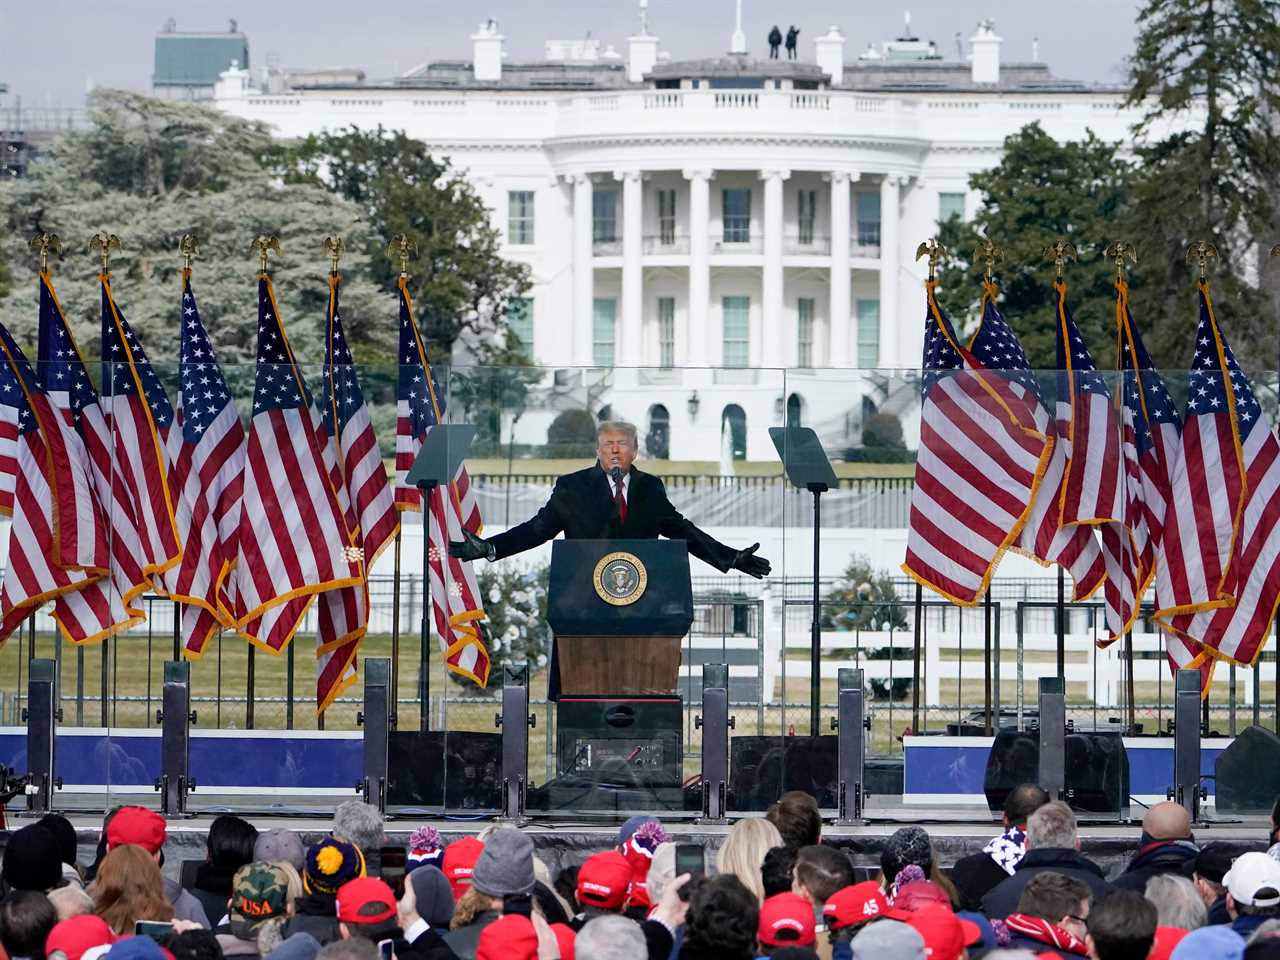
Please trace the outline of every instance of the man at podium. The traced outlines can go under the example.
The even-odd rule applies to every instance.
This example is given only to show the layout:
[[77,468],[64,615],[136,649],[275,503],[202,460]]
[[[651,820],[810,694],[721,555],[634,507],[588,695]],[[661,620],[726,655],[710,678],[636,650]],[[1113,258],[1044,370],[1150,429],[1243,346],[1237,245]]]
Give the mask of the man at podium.
[[467,562],[483,558],[492,562],[531,549],[563,533],[569,539],[655,539],[660,536],[686,541],[690,553],[724,573],[736,569],[758,579],[770,574],[770,562],[758,554],[759,542],[740,551],[719,542],[685,518],[671,505],[661,479],[634,467],[638,447],[636,426],[622,421],[606,421],[597,428],[597,465],[558,478],[549,501],[532,518],[486,541],[463,528],[463,541],[450,542],[450,555]]

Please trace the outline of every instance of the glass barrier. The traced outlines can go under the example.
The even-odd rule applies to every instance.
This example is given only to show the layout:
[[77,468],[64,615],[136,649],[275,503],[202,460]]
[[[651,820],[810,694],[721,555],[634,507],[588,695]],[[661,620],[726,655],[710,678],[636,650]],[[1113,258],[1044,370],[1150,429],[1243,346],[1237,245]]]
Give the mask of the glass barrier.
[[[788,789],[807,789],[829,810],[837,803],[837,677],[843,667],[864,671],[868,802],[871,810],[931,809],[964,798],[980,816],[990,736],[1036,724],[1038,679],[1063,673],[1073,733],[1124,738],[1131,756],[1168,730],[1174,697],[1165,639],[1156,622],[1154,586],[1148,586],[1128,639],[1106,644],[1105,592],[1073,597],[1075,581],[1010,549],[990,582],[990,603],[962,606],[903,574],[916,468],[922,441],[958,423],[1024,416],[1049,429],[1049,405],[1058,377],[1052,370],[989,390],[976,383],[946,411],[922,412],[922,389],[944,387],[913,370],[436,367],[427,414],[477,428],[466,464],[466,485],[444,509],[479,512],[486,538],[522,523],[546,505],[558,478],[594,464],[597,425],[615,419],[637,426],[639,468],[660,477],[673,508],[733,551],[757,543],[773,569],[761,580],[691,559],[692,624],[680,638],[675,700],[624,731],[547,699],[552,633],[547,621],[550,543],[493,564],[474,562],[474,588],[448,571],[424,579],[422,513],[403,512],[400,532],[367,567],[367,630],[348,675],[323,714],[316,711],[321,604],[311,603],[279,652],[247,643],[228,622],[215,628],[198,656],[159,579],[135,598],[138,622],[100,642],[75,644],[45,603],[0,645],[0,763],[22,772],[30,661],[52,658],[59,677],[58,806],[97,809],[123,802],[155,802],[164,663],[186,653],[192,665],[192,808],[282,811],[327,808],[350,795],[361,774],[361,677],[365,657],[390,658],[395,696],[392,806],[480,814],[499,803],[500,734],[495,724],[502,664],[530,664],[529,803],[532,810],[616,815],[642,810],[701,813],[703,667],[726,664],[731,716],[727,804],[731,812],[760,811]],[[1224,743],[1253,725],[1279,732],[1275,634],[1267,633],[1253,669],[1222,662],[1213,674],[1206,705],[1208,729]],[[813,428],[839,479],[822,497],[817,565],[820,671],[814,724],[810,667],[814,562],[814,497],[789,483],[769,430],[792,425]],[[491,683],[483,689],[460,672],[475,663],[465,651],[448,670],[435,621],[425,643],[421,635],[423,606],[473,590],[482,609]],[[361,364],[355,371],[384,467],[395,470],[397,424],[414,415],[407,403],[397,407],[397,382],[417,371]],[[225,379],[246,428],[271,384],[266,406],[287,410],[294,372],[227,365]],[[942,483],[955,503],[948,521],[965,527],[965,490],[993,467],[975,456],[973,473]],[[1269,424],[1276,418],[1276,375],[1253,376],[1253,388]],[[133,423],[105,418],[116,450],[142,449]],[[313,362],[298,369],[317,406],[325,404],[324,369]],[[154,370],[173,405],[187,371],[157,363]],[[267,479],[301,469],[276,451],[255,466]],[[1184,409],[1186,373],[1164,374],[1175,411]],[[1155,792],[1136,761],[1125,799]],[[439,526],[425,539],[430,566],[443,562]],[[297,422],[273,434],[272,444],[299,443]],[[176,452],[179,426],[161,426],[161,445]],[[1122,384],[1115,373],[1099,373],[1096,380],[1114,397]],[[108,532],[121,528],[115,506],[101,518]],[[270,515],[245,520],[261,536]],[[317,486],[301,484],[294,494],[318,497]]]

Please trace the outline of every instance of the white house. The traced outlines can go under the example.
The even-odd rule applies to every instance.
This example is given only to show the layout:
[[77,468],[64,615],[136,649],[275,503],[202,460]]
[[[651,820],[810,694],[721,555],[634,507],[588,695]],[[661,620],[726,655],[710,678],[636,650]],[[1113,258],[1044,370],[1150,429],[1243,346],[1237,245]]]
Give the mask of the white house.
[[997,163],[1004,138],[1034,120],[1059,139],[1081,138],[1089,128],[1105,139],[1127,140],[1134,117],[1122,109],[1124,90],[1060,79],[1042,62],[1004,62],[994,25],[985,21],[970,37],[967,58],[948,60],[911,32],[852,57],[838,26],[812,41],[812,60],[759,60],[740,52],[686,63],[668,60],[643,21],[627,42],[625,56],[594,42],[548,43],[546,60],[508,61],[498,23],[490,19],[473,34],[471,60],[435,61],[390,80],[294,86],[234,68],[222,74],[214,95],[220,109],[269,124],[283,138],[352,125],[403,130],[453,159],[487,200],[510,257],[529,263],[535,283],[514,324],[539,364],[557,370],[541,405],[520,419],[518,439],[539,443],[557,409],[583,404],[637,420],[646,433],[665,419],[673,459],[771,458],[765,427],[795,416],[819,429],[832,447],[859,442],[863,413],[878,410],[900,414],[910,441],[916,392],[909,375],[921,358],[925,264],[914,261],[915,249],[946,217],[971,215],[977,200],[967,187],[970,174]]

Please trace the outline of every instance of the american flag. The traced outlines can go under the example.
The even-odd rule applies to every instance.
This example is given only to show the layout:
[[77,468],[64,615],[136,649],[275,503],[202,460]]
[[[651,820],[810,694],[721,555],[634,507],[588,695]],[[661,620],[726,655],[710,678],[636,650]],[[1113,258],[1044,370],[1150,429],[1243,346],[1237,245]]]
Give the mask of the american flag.
[[1060,280],[1055,285],[1057,304],[1056,344],[1059,404],[1068,412],[1061,432],[1070,440],[1071,452],[1060,496],[1061,523],[1066,527],[1078,525],[1097,526],[1106,576],[1103,597],[1108,636],[1103,645],[1120,638],[1132,627],[1140,601],[1139,582],[1142,577],[1138,551],[1128,525],[1140,519],[1140,505],[1131,511],[1128,501],[1121,427],[1108,385],[1099,373],[1066,302],[1066,284]]
[[116,455],[115,476],[132,502],[143,553],[141,557],[145,574],[161,574],[179,563],[181,551],[170,488],[166,446],[175,412],[143,349],[114,298],[109,275],[101,273],[102,367],[102,402],[107,415],[107,425],[114,435]]
[[[399,519],[390,484],[344,332],[339,303],[340,278],[332,273],[329,280],[330,293],[326,321],[326,351],[324,367],[322,415],[334,484],[354,545],[363,555],[366,571],[399,531]],[[369,603],[367,585],[324,593],[319,603],[318,702],[322,711],[354,678],[354,665],[361,640],[367,628]]]
[[[1180,455],[1181,421],[1172,398],[1151,359],[1130,313],[1128,285],[1122,280],[1117,283],[1117,320],[1120,342],[1121,390],[1121,411],[1128,496],[1131,511],[1136,503],[1141,509],[1131,526],[1142,572],[1138,595],[1143,595],[1156,575],[1157,566],[1164,547],[1166,516],[1171,498],[1171,476],[1174,459]],[[1170,669],[1199,668],[1202,693],[1207,691],[1215,661],[1204,654],[1199,643],[1167,630],[1163,632]],[[1157,585],[1156,606],[1163,606]]]
[[[1244,468],[1243,492],[1227,575],[1236,601],[1231,605],[1203,610],[1192,616],[1174,618],[1179,630],[1199,642],[1208,656],[1250,666],[1256,662],[1280,603],[1280,441],[1217,324],[1206,283],[1200,287],[1202,316],[1208,314],[1211,337],[1197,337],[1197,348],[1193,364],[1191,401],[1199,398],[1197,409],[1217,395],[1211,386],[1203,396],[1195,384],[1196,371],[1212,371],[1200,378],[1222,384],[1218,370],[1224,372],[1231,389],[1224,390],[1231,412],[1235,438]],[[1189,464],[1187,474],[1203,469]]]
[[1044,433],[1034,428],[1034,396],[1016,370],[1009,377],[989,372],[985,363],[960,344],[934,296],[935,283],[928,283],[927,294],[921,433],[912,500],[904,571],[919,582],[955,602],[972,606],[982,597],[1004,549],[1016,540],[1030,509],[1051,446]]
[[[66,446],[71,433],[38,384],[36,374],[6,329],[0,325],[0,421],[13,424],[12,467],[4,466],[7,487],[14,495],[2,512],[12,517],[6,567],[0,589],[0,643],[14,631],[30,613],[50,599],[92,586],[107,575],[108,554],[104,530],[93,497],[82,453],[77,463]],[[94,525],[86,531],[93,539],[80,545],[92,565],[80,565],[70,553],[59,558],[59,518],[74,518],[83,511],[84,520]],[[63,638],[80,643],[109,628],[109,610],[100,606],[101,621],[61,623]]]
[[[86,464],[98,512],[106,524],[110,577],[77,591],[58,596],[52,616],[86,643],[144,621],[146,613],[132,601],[151,587],[151,581],[143,567],[143,550],[135,513],[135,505],[116,467],[120,451],[111,431],[86,366],[47,275],[42,273],[38,339],[38,378],[51,403],[75,435],[66,446]],[[72,521],[57,527],[58,547],[64,563],[68,554],[82,549],[81,544],[87,540],[85,527],[97,524],[93,514],[81,512]]]
[[189,270],[184,270],[180,320],[179,387],[176,426],[169,434],[176,521],[183,548],[181,562],[166,573],[166,584],[171,597],[182,604],[182,631],[186,656],[200,657],[212,633],[220,626],[234,627],[233,601],[229,594],[236,555],[236,535],[239,524],[245,462],[245,432],[201,318],[191,286]]
[[[999,371],[1009,382],[1010,388],[1032,411],[1026,416],[1029,429],[1049,437],[1052,448],[1046,462],[1042,462],[1040,478],[1016,549],[1045,564],[1059,563],[1070,572],[1074,582],[1073,599],[1080,602],[1102,586],[1106,573],[1097,539],[1092,531],[1084,527],[1063,527],[1060,521],[1060,493],[1070,455],[1070,441],[1063,433],[1061,423],[1053,420],[1020,342],[995,304],[997,290],[994,284],[984,284],[982,321],[968,346],[979,362],[990,369]],[[1069,416],[1069,408],[1059,404],[1057,421]]]
[[326,468],[324,429],[286,338],[269,277],[259,276],[258,342],[253,411],[248,434],[242,506],[237,538],[236,603],[238,629],[245,639],[277,654],[286,647],[318,593],[362,585],[364,571]]
[[[427,527],[429,534],[428,560],[431,591],[437,634],[449,638],[445,650],[446,668],[486,687],[491,661],[478,624],[485,617],[472,564],[460,562],[448,554],[448,541],[461,539],[462,527],[478,533],[482,522],[466,470],[462,466],[446,490],[437,486],[432,490]],[[421,491],[406,484],[406,477],[430,429],[445,419],[445,396],[436,382],[414,316],[406,277],[400,278],[400,366],[397,391],[396,504],[400,510],[421,510]]]
[[1246,462],[1239,429],[1257,424],[1260,418],[1251,390],[1243,397],[1239,386],[1243,376],[1217,324],[1205,285],[1200,288],[1200,318],[1196,333],[1196,350],[1188,380],[1188,391],[1179,451],[1170,478],[1171,496],[1163,539],[1163,562],[1157,568],[1157,595],[1161,602],[1155,617],[1186,636],[1187,615],[1232,603],[1235,593],[1231,557],[1246,495]]

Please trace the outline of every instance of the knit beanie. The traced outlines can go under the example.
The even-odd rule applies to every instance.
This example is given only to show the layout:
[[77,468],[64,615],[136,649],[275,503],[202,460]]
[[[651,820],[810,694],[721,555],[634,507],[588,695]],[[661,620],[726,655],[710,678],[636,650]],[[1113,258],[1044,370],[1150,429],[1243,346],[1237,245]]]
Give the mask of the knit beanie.
[[652,863],[654,853],[660,844],[669,840],[669,836],[657,820],[648,819],[641,822],[622,845],[620,851],[632,868],[631,905],[647,907],[652,905],[646,886],[647,876]]
[[77,862],[78,854],[78,840],[75,828],[67,818],[59,814],[50,813],[37,821],[37,825],[43,827],[53,834],[57,842],[59,855],[63,864],[73,865]]
[[12,834],[4,850],[1,874],[4,881],[11,889],[44,892],[56,886],[60,882],[62,874],[58,842],[54,834],[41,824],[33,823],[20,829]]
[[307,851],[305,868],[302,878],[305,892],[334,895],[341,886],[354,879],[365,876],[365,863],[361,851],[355,845],[333,837],[326,837]]
[[931,841],[926,831],[917,825],[898,829],[886,842],[881,857],[881,867],[885,877],[895,877],[900,870],[911,864],[919,866],[927,876],[933,857]]
[[535,879],[533,864],[533,843],[529,837],[517,830],[510,828],[501,828],[489,836],[473,870],[472,885],[478,892],[495,898],[510,895],[529,894],[534,887]]
[[440,869],[432,865],[427,865],[411,872],[404,881],[412,887],[416,903],[416,911],[430,926],[447,929],[454,910],[455,903],[452,887]]
[[425,865],[441,866],[444,853],[444,845],[439,830],[432,826],[416,828],[410,835],[407,859],[407,870],[411,871]]

